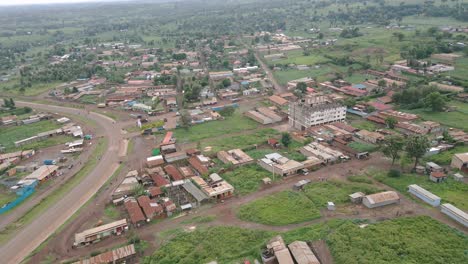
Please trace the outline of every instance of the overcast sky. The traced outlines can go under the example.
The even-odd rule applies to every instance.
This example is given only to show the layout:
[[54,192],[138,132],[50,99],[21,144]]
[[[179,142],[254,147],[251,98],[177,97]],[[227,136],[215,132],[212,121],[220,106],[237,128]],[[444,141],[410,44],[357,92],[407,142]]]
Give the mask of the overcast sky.
[[59,3],[68,3],[87,2],[97,2],[100,0],[0,0],[0,5],[21,5],[36,4],[40,4]]

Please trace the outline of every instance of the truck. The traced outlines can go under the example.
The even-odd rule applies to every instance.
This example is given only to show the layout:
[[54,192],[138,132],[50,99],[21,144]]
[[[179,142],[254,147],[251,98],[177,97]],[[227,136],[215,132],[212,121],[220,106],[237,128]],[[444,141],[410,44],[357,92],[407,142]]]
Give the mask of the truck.
[[52,159],[47,159],[43,161],[44,165],[56,165],[56,161]]

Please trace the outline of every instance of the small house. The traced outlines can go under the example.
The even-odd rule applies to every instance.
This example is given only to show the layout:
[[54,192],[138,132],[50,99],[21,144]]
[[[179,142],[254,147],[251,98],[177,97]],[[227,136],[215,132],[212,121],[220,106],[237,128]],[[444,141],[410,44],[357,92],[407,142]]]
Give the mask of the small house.
[[451,165],[451,167],[459,170],[464,172],[468,172],[468,152],[466,153],[462,153],[454,154],[452,158]]
[[431,172],[429,177],[431,181],[438,183],[443,181],[447,179],[447,175],[443,172],[437,171],[433,171],[435,172]]
[[426,165],[426,171],[427,169],[428,173],[435,172],[442,172],[445,170],[442,167],[437,164],[433,162],[427,162]]
[[366,207],[371,208],[375,208],[379,207],[396,203],[399,203],[400,199],[400,198],[396,192],[392,191],[387,191],[383,192],[369,195],[363,197],[363,203]]
[[456,181],[463,182],[464,178],[464,176],[459,173],[455,173],[453,176],[454,180]]
[[350,199],[351,202],[357,204],[361,203],[363,198],[365,195],[364,193],[360,192],[355,192],[357,193],[352,193],[354,194],[349,195]]
[[429,204],[435,207],[440,205],[441,198],[437,196],[423,188],[415,184],[413,184],[408,186],[408,192],[409,192],[420,199]]

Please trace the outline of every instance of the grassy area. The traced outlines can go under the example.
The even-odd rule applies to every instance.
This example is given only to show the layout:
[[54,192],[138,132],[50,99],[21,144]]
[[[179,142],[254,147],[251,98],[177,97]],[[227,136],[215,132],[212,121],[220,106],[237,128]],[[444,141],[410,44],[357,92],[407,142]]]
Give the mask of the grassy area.
[[[354,119],[354,117],[350,123],[350,125],[351,125],[356,128],[362,130],[374,131],[377,129],[377,125],[374,123],[365,119],[361,118]],[[350,116],[349,114],[348,117]]]
[[293,69],[284,70],[276,71],[273,72],[274,76],[278,82],[282,85],[286,85],[289,81],[305,77],[310,77],[317,78],[318,81],[324,81],[328,79],[328,75],[332,74],[336,71],[332,67],[325,65],[323,65],[319,67],[321,68],[313,68],[309,70],[304,70],[304,71]]
[[31,209],[24,214],[21,218],[5,227],[5,229],[0,232],[0,244],[2,244],[15,233],[16,230],[29,223],[36,218],[48,208],[54,204],[78,184],[93,170],[96,165],[98,161],[98,157],[101,157],[106,149],[108,144],[106,139],[102,139],[96,143],[96,148],[90,157],[89,160],[83,168],[69,180]]
[[304,194],[319,208],[326,208],[327,202],[332,201],[337,205],[344,204],[349,202],[349,195],[355,192],[362,192],[366,194],[370,194],[375,193],[381,190],[372,185],[364,183],[349,182],[330,180],[325,182],[319,182],[310,184],[305,187]]
[[267,141],[268,138],[278,135],[279,133],[278,131],[270,128],[264,128],[266,129],[256,130],[249,134],[245,134],[236,136],[225,137],[221,137],[210,140],[205,141],[201,143],[202,150],[206,147],[211,147],[211,152],[215,153],[221,150],[227,150],[235,148],[244,148],[249,147],[255,144],[260,144]]
[[15,148],[14,142],[23,139],[31,137],[41,132],[44,132],[59,128],[61,128],[59,124],[52,120],[46,120],[26,125],[15,126],[5,127],[0,128],[0,144],[7,148]]
[[272,178],[272,174],[262,168],[256,164],[252,164],[237,168],[233,171],[223,174],[222,178],[232,184],[238,194],[245,195],[257,191],[262,183],[262,179],[266,177]]
[[[402,218],[371,224],[361,229],[355,221],[336,219],[322,223],[307,226],[280,233],[288,244],[297,240],[305,241],[326,240],[332,253],[335,263],[339,264],[376,263],[425,263],[429,264],[444,263],[464,263],[466,259],[466,245],[468,241],[468,237],[441,223],[426,216]],[[151,256],[144,258],[143,263],[156,263],[160,264],[179,263],[206,263],[215,260],[219,263],[239,263],[247,259],[252,263],[254,259],[259,260],[261,250],[268,240],[278,233],[227,226],[199,229],[193,232],[185,232],[180,229],[170,230],[163,232],[165,238],[172,238],[169,242],[164,244]]]
[[429,217],[425,216],[420,217],[400,218],[370,225],[365,228],[361,228],[355,224],[349,222],[340,226],[333,232],[328,237],[327,241],[329,245],[336,264],[381,263],[466,263],[467,257],[466,253],[468,241],[468,237]]
[[304,56],[302,50],[295,50],[297,51],[286,52],[287,58],[271,61],[273,60],[266,60],[269,65],[280,64],[285,64],[308,65],[312,65],[324,63],[328,61],[328,59],[327,59],[320,54],[314,53],[308,56]]
[[254,121],[245,117],[240,113],[237,110],[234,115],[223,120],[217,121],[208,122],[201,124],[195,125],[191,127],[187,130],[181,128],[174,130],[174,136],[177,138],[178,142],[196,142],[205,139],[238,132],[254,129],[257,127],[257,123]]
[[60,82],[56,82],[46,83],[35,84],[30,88],[26,88],[23,94],[19,90],[19,88],[15,89],[11,88],[4,88],[8,85],[12,86],[17,83],[15,82],[17,81],[11,81],[9,82],[8,82],[3,85],[4,87],[3,89],[5,93],[11,95],[32,96],[36,96],[46,92],[56,87],[60,84]]
[[[398,190],[400,192],[410,197],[414,197],[408,193],[407,190],[408,185],[415,184],[419,185],[429,191],[442,198],[442,203],[450,203],[464,210],[468,210],[468,185],[461,182],[454,181],[452,178],[448,178],[447,181],[439,183],[435,183],[429,180],[428,176],[423,176],[411,174],[404,174],[397,178],[389,177],[382,173],[381,173],[374,176],[375,179]],[[414,198],[418,201],[420,199]]]
[[458,146],[450,150],[442,152],[438,154],[434,155],[424,158],[425,161],[431,161],[436,163],[440,165],[449,165],[451,162],[453,155],[457,153],[463,153],[468,152],[468,146]]
[[1,185],[0,188],[0,206],[2,206],[7,203],[11,202],[17,198],[15,197],[17,197],[15,193],[11,192],[6,188]]
[[113,204],[110,204],[106,206],[104,212],[105,217],[110,219],[111,220],[118,220],[120,217],[120,213],[117,209]]
[[182,264],[207,263],[215,260],[219,263],[239,263],[247,259],[253,261],[253,259],[258,259],[259,254],[259,250],[271,237],[272,233],[266,231],[243,229],[236,227],[213,227],[205,229],[198,229],[192,232],[180,233],[168,243],[163,245],[151,256],[145,258],[143,263],[149,263],[168,264],[177,263]]
[[313,202],[302,193],[300,192],[284,191],[254,201],[248,204],[241,206],[238,215],[240,219],[268,225],[273,225],[278,226],[299,223],[315,219],[320,217],[320,212],[316,207]]
[[35,149],[35,150],[49,147],[64,144],[73,140],[74,139],[69,136],[63,135],[58,135],[60,136],[55,136],[44,140],[27,144],[17,148],[12,148],[8,150],[11,151],[29,149]]
[[204,223],[208,223],[213,221],[217,218],[216,217],[215,215],[208,215],[206,216],[197,216],[190,219],[185,220],[180,223],[185,224],[191,224]]
[[459,122],[462,120],[467,120],[468,114],[461,111],[445,112],[435,112],[429,111],[425,109],[416,109],[414,110],[407,110],[407,112],[413,113],[419,115],[422,119],[427,120],[434,121],[446,126],[456,128],[462,129],[468,133],[468,122]]
[[355,150],[359,152],[372,152],[377,150],[378,148],[378,146],[373,144],[367,143],[357,142],[356,141],[349,143],[348,146]]

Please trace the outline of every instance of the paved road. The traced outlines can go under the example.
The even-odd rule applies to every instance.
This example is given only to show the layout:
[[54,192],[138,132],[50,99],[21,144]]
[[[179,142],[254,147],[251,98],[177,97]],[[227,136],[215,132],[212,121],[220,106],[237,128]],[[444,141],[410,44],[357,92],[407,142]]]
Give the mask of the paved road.
[[16,105],[23,106],[28,106],[40,110],[66,114],[82,115],[98,124],[99,128],[108,140],[108,148],[105,152],[96,166],[90,174],[72,190],[54,205],[50,207],[29,224],[21,228],[14,236],[14,237],[0,248],[0,256],[2,256],[2,263],[10,263],[14,264],[19,263],[24,259],[36,248],[59,228],[69,218],[94,195],[107,180],[114,173],[118,166],[120,148],[124,147],[122,134],[120,132],[120,126],[114,124],[113,120],[103,115],[78,109],[49,105],[45,105],[18,101]]

